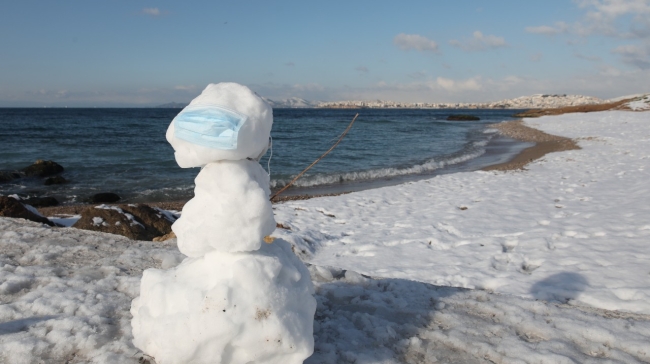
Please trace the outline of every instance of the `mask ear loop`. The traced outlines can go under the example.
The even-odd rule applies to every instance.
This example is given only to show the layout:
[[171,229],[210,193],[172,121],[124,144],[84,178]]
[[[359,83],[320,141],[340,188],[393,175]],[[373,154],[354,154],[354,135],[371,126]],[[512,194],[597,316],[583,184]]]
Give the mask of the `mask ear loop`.
[[273,147],[272,138],[270,135],[269,140],[269,145],[270,153],[267,164],[268,174],[270,178],[271,175],[271,171],[270,164],[273,153]]

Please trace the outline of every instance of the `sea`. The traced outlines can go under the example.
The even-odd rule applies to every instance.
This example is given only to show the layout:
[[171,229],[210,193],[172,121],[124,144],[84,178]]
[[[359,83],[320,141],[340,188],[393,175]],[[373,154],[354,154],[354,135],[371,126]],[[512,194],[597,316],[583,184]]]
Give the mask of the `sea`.
[[[488,165],[505,161],[530,144],[518,142],[500,135],[488,125],[513,119],[518,110],[470,109],[275,109],[272,133],[273,147],[260,162],[270,174],[272,188],[278,190],[330,148],[337,141],[357,112],[359,116],[350,131],[336,148],[299,179],[283,194],[317,194],[346,192],[397,184],[447,173],[475,170]],[[53,196],[62,204],[84,203],[91,195],[102,192],[114,192],[125,202],[154,202],[187,200],[193,196],[194,181],[199,168],[182,169],[175,163],[173,150],[165,138],[166,128],[181,109],[141,108],[0,108],[0,171],[21,170],[39,159],[55,161],[64,167],[63,177],[70,182],[65,184],[45,186],[42,178],[22,178],[0,184],[0,195],[17,195],[23,198]],[[479,117],[479,121],[446,121],[450,114],[469,114]]]

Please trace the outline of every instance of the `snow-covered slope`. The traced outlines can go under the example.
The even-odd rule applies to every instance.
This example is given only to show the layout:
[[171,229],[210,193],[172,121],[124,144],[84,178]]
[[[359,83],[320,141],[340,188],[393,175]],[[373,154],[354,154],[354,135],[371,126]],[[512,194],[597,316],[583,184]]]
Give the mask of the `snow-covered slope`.
[[352,269],[368,275],[413,280],[439,285],[482,289],[526,298],[558,301],[607,309],[650,314],[650,183],[650,113],[605,112],[586,114],[574,114],[525,120],[526,124],[550,133],[579,139],[581,150],[551,154],[529,166],[529,172],[476,172],[445,175],[418,182],[335,197],[287,203],[276,207],[276,220],[292,228],[276,234],[313,250],[308,259],[311,263]]

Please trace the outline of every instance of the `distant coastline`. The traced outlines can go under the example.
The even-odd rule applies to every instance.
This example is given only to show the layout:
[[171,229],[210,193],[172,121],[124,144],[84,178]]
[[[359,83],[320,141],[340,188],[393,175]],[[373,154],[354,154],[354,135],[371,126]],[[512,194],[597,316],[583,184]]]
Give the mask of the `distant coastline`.
[[[501,100],[492,102],[448,103],[418,102],[399,102],[383,100],[349,100],[322,102],[318,101],[311,101],[295,97],[281,100],[263,99],[274,108],[308,108],[331,109],[446,109],[542,109],[589,105],[595,105],[609,102],[612,100],[604,100],[594,97],[581,95],[551,94],[537,94],[533,95]],[[183,108],[187,104],[172,102],[156,106],[156,108]]]
[[555,108],[571,106],[592,105],[604,103],[608,101],[594,97],[579,95],[536,94],[536,95],[525,96],[492,102],[476,103],[416,103],[385,101],[381,100],[371,101],[348,101],[322,102],[317,105],[318,108],[334,108],[349,109],[372,108],[393,108],[416,109],[526,109]]

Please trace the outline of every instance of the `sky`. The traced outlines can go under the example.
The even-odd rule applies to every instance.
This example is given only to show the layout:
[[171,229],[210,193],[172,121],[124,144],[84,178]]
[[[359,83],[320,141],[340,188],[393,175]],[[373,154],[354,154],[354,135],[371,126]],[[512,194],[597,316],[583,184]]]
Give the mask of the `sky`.
[[0,22],[0,106],[151,106],[171,102],[189,102],[209,83],[229,81],[245,84],[262,96],[275,100],[297,97],[314,101],[360,100],[388,100],[406,102],[482,102],[542,93],[577,94],[608,98],[650,91],[650,0],[598,0],[496,1],[474,0],[438,1],[216,1],[23,1],[4,1]]

